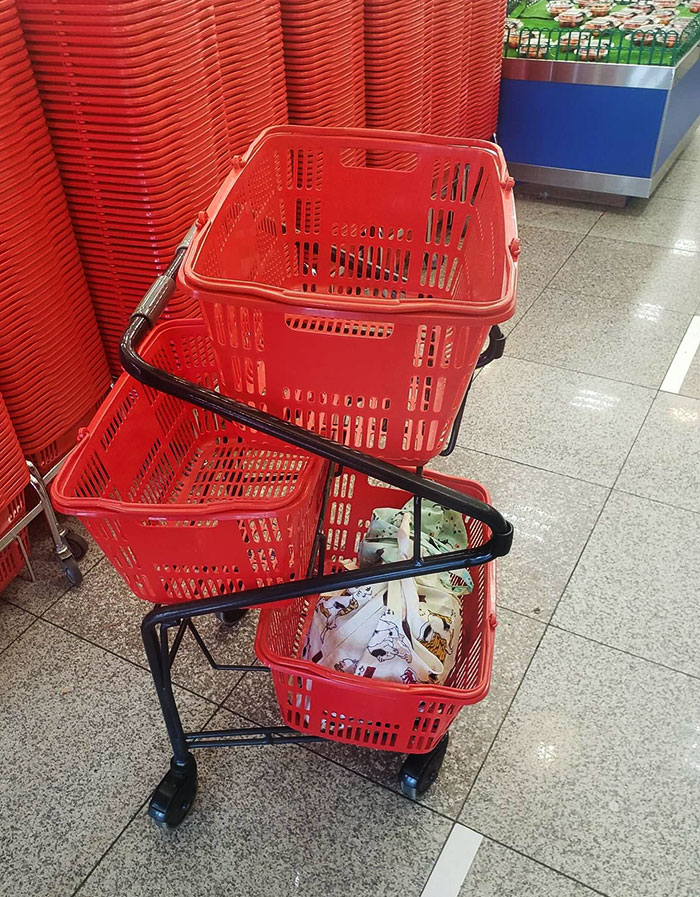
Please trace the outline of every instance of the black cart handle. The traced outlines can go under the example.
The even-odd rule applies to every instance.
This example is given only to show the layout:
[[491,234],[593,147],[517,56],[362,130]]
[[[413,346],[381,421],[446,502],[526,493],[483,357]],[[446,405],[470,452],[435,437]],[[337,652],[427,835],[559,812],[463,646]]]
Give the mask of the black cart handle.
[[349,468],[405,491],[421,499],[426,499],[481,522],[490,528],[492,535],[484,545],[458,553],[460,562],[454,566],[472,566],[489,562],[508,553],[512,545],[513,527],[498,511],[488,504],[398,467],[340,444],[209,389],[176,376],[149,363],[139,355],[138,348],[150,329],[154,326],[174,291],[177,273],[195,230],[193,226],[176,249],[174,257],[165,272],[156,279],[133,314],[121,343],[121,359],[125,370],[137,380],[159,391],[172,395],[229,420],[244,425],[341,466]]

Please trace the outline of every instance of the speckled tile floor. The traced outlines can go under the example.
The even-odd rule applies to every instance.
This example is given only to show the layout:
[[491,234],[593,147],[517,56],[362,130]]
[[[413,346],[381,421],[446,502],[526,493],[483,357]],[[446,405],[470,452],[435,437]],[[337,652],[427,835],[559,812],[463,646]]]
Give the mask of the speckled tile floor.
[[[147,795],[166,767],[169,750],[138,634],[144,605],[131,596],[93,543],[83,563],[84,585],[71,592],[50,557],[48,537],[40,525],[33,532],[34,584],[20,577],[0,596],[0,894],[4,897],[330,897],[352,893],[364,897],[696,897],[700,894],[700,597],[700,352],[681,377],[667,373],[700,307],[700,187],[687,168],[700,166],[697,138],[656,198],[620,209],[519,198],[523,242],[521,304],[508,329],[506,357],[478,375],[455,453],[434,466],[480,480],[491,489],[494,503],[517,527],[513,552],[499,564],[499,615],[492,692],[482,704],[464,711],[455,725],[440,780],[417,804],[404,799],[397,790],[398,757],[334,744],[201,753],[200,792],[191,814],[176,833],[157,830],[146,816]],[[212,673],[196,651],[186,650],[174,675],[183,712],[192,725],[226,726],[234,720],[276,721],[277,709],[266,677]],[[232,631],[210,624],[208,634],[221,661],[251,658],[254,618]]]

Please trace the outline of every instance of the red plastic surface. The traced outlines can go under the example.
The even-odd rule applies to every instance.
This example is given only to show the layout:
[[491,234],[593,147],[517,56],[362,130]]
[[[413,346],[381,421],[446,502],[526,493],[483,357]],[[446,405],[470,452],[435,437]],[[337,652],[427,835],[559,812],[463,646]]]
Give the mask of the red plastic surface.
[[2,397],[0,395],[0,507],[5,507],[15,500],[16,496],[21,493],[29,483],[29,473],[20,445],[11,421],[7,407]]
[[23,451],[45,471],[57,457],[57,446],[68,448],[74,441],[76,429],[86,415],[91,415],[109,385],[109,375],[56,164],[14,3],[0,0],[0,46],[3,56],[3,78],[0,84],[4,124],[0,132],[0,210],[5,238],[0,242],[0,313],[3,321],[0,336],[0,386]]
[[[0,553],[0,593],[21,571],[25,565],[24,555],[16,539]],[[0,509],[0,536],[4,535],[25,513],[25,502],[24,493],[20,492],[13,500]],[[22,542],[27,555],[29,555],[29,536],[28,529],[24,528],[18,537]]]
[[363,0],[281,0],[289,121],[298,124],[332,127],[362,127],[365,123],[363,10]]
[[[517,264],[509,248],[516,234],[512,191],[502,153],[492,144],[366,131],[289,128],[269,129],[254,145],[242,165],[230,175],[208,209],[208,220],[192,243],[181,268],[181,284],[199,300],[217,355],[223,383],[228,393],[358,449],[407,465],[420,465],[441,452],[491,325],[508,319],[514,311]],[[411,162],[406,170],[376,168],[378,155]],[[370,167],[355,160],[374,157]]]
[[[301,578],[306,573],[320,504],[323,467],[321,460],[290,449],[281,443],[222,420],[187,403],[150,389],[123,374],[51,485],[54,504],[62,512],[78,515],[135,595],[152,602],[173,603]],[[184,320],[156,327],[142,349],[145,359],[182,377],[215,389],[218,383],[213,353],[202,322]]]
[[[396,752],[427,753],[438,743],[462,707],[483,700],[490,686],[496,614],[495,564],[473,568],[474,591],[462,600],[462,630],[454,667],[444,685],[407,685],[347,675],[300,659],[316,598],[303,598],[285,606],[265,607],[261,612],[255,643],[257,657],[271,668],[282,720],[294,729],[326,739]],[[327,569],[337,568],[342,560],[355,560],[358,544],[365,533],[373,510],[378,507],[401,507],[410,495],[371,481],[359,474],[345,473],[335,481],[327,518]],[[487,491],[475,482],[428,472],[430,478],[483,501],[490,501]],[[489,531],[481,524],[467,518],[466,523],[470,546],[479,546],[489,537]]]
[[365,4],[366,110],[367,124],[372,127],[486,139],[490,139],[496,131],[502,51],[502,31],[505,19],[505,0],[384,0]]
[[[280,11],[274,0],[242,0],[233,6],[220,0],[163,0],[155,5],[147,0],[110,0],[104,3],[55,3],[50,0],[18,0],[19,7],[100,327],[113,374],[121,372],[117,345],[131,312],[155,276],[163,271],[198,209],[207,203],[230,168],[232,156],[243,151],[263,126],[287,120]],[[197,315],[196,302],[178,293],[169,304],[168,315]]]

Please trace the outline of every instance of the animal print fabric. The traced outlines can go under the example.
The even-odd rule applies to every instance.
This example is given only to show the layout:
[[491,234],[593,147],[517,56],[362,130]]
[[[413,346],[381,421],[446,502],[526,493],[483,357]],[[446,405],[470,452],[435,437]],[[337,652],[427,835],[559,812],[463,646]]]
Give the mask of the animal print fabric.
[[[387,582],[320,595],[313,614],[303,652],[303,658],[343,673],[405,683],[444,683],[453,667],[461,630],[461,602],[470,588],[463,580],[447,581],[447,589],[442,576],[433,574],[392,582]],[[394,540],[382,538],[391,550],[385,550],[375,563],[409,558],[412,552],[411,528],[412,516],[406,512],[395,531]]]
[[[359,547],[358,560],[360,567],[373,566],[379,563],[392,563],[398,559],[398,532],[404,518],[408,515],[412,539],[414,510],[412,499],[400,509],[386,508],[375,509],[366,535]],[[421,555],[425,557],[466,549],[467,545],[467,534],[461,514],[446,509],[433,501],[423,500],[421,508]],[[464,568],[453,572],[438,574],[442,587],[458,597],[472,591],[473,585],[469,571]]]

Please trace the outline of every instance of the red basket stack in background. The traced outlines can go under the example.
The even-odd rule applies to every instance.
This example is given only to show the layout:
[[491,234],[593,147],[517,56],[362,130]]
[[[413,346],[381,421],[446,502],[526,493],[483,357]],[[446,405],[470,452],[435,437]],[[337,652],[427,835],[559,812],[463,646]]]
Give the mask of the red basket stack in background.
[[[365,80],[366,122],[368,127],[419,133],[425,130],[427,121],[425,107],[425,85],[428,79],[429,47],[426,38],[431,21],[431,4],[422,0],[388,0],[382,3],[365,3]],[[374,153],[369,155],[368,162],[381,167],[400,168],[407,163],[400,156]]]
[[[10,528],[24,514],[25,508],[24,491],[29,482],[29,473],[5,403],[0,395],[0,538],[6,534]],[[24,559],[19,545],[16,541],[0,552],[0,591],[18,574],[24,565]],[[28,532],[25,528],[20,535],[27,553],[29,549]],[[2,19],[4,26],[4,15]]]
[[471,0],[470,30],[467,39],[468,100],[462,126],[464,134],[490,140],[497,130],[498,109],[503,51],[502,46],[507,0]]
[[0,129],[0,215],[4,226],[0,245],[0,317],[0,387],[24,454],[45,471],[74,444],[77,428],[90,418],[109,385],[109,375],[58,172],[15,6],[10,0],[0,0],[0,37],[3,66],[0,94],[4,120]]
[[[506,11],[506,0],[366,0],[365,12],[366,121],[369,127],[490,140],[496,129],[502,52],[502,34]],[[387,167],[402,167],[385,159],[378,162]]]
[[[167,265],[178,242],[200,208],[204,207],[230,167],[232,155],[243,147],[247,127],[250,140],[265,122],[284,114],[280,90],[249,95],[254,72],[258,71],[264,85],[271,76],[270,44],[275,42],[274,16],[257,16],[257,28],[251,21],[253,3],[245,7],[241,32],[236,30],[237,21],[220,9],[217,29],[214,6],[207,0],[113,0],[91,3],[69,0],[59,6],[49,0],[19,0],[18,4],[65,188],[100,328],[113,373],[119,373],[118,344],[131,312],[155,275]],[[238,91],[258,104],[257,115],[244,120],[241,104],[226,110]],[[176,296],[168,309],[172,315],[187,315],[196,309],[186,297]],[[277,52],[278,80],[281,88],[282,56]]]
[[362,127],[365,123],[363,0],[281,0],[289,121],[296,124],[327,126]]
[[281,17],[279,0],[239,0],[235,3],[225,0],[214,0],[214,5],[217,42],[230,149],[235,154],[243,153],[256,135],[271,124],[281,124],[287,122],[287,107]]

